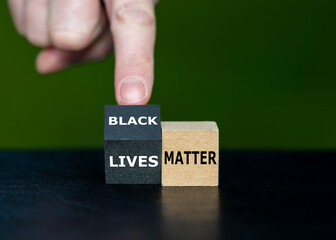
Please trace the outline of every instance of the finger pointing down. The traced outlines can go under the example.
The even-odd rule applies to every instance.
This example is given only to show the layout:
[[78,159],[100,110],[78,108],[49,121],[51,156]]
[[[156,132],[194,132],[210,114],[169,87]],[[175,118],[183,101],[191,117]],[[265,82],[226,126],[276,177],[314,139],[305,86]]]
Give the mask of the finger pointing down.
[[111,25],[111,29],[114,41],[116,61],[115,76],[115,91],[117,102],[124,105],[137,104],[146,104],[149,100],[151,95],[153,84],[153,66],[154,62],[153,57],[156,30],[155,25],[154,3],[153,0],[109,0],[107,3]]

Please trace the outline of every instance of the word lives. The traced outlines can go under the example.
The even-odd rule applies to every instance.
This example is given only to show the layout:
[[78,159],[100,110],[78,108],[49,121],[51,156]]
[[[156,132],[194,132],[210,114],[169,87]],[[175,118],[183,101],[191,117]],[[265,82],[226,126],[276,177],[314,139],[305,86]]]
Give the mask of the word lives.
[[132,156],[134,157],[128,156],[118,156],[117,160],[112,157],[114,156],[110,156],[109,161],[110,159],[110,164],[109,166],[113,168],[124,167],[132,167],[130,168],[139,167],[151,167],[153,168],[158,166],[159,164],[158,159],[159,161],[159,157],[154,155],[152,156]]

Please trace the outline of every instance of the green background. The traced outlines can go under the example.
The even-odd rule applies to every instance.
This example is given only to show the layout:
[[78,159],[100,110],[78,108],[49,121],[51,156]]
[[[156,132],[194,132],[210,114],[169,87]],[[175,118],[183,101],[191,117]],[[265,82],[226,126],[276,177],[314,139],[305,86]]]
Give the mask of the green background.
[[[305,0],[249,0],[201,1],[161,0],[157,7],[158,32],[156,50],[155,82],[151,104],[161,104],[162,120],[213,120],[218,123],[220,130],[220,147],[228,149],[336,149],[336,143],[336,59],[336,24],[335,4],[326,0],[313,1]],[[16,33],[11,20],[6,1],[0,1],[0,25],[1,29],[0,48],[0,149],[55,148],[95,148],[103,146],[103,110],[105,104],[115,104],[113,84],[113,76],[114,60],[112,55],[103,62],[78,66],[57,74],[46,76],[38,75],[34,68],[35,57],[39,50],[31,45]]]

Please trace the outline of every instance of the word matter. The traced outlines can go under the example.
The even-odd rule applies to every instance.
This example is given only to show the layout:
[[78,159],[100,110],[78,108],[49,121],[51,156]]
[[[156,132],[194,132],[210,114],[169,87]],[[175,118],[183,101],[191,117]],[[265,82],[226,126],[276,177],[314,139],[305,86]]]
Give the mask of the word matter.
[[166,164],[169,162],[172,164],[216,164],[216,159],[215,161],[216,156],[216,152],[214,151],[177,151],[175,155],[173,151],[169,152],[165,151],[164,156],[164,164]]
[[162,186],[218,186],[218,172],[219,168],[218,147],[218,128],[216,122],[162,122],[162,155],[163,160],[162,169]]

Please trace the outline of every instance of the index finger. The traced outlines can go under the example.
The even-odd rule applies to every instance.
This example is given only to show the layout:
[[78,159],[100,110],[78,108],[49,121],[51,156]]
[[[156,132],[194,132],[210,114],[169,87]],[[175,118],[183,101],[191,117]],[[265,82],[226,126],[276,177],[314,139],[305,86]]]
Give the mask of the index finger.
[[154,0],[109,0],[107,3],[111,25],[111,29],[114,42],[116,63],[115,70],[115,91],[117,102],[123,105],[133,105],[146,104],[149,100],[151,95],[153,84],[153,69],[154,61],[153,57],[155,40],[156,29],[154,9]]

